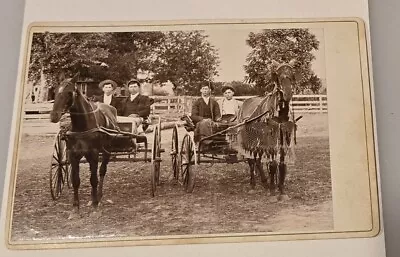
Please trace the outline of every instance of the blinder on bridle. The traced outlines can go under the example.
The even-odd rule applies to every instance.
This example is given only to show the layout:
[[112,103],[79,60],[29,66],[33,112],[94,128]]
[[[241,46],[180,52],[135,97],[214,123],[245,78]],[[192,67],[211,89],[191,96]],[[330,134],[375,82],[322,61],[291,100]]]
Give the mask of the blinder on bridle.
[[[66,85],[62,85],[62,89],[57,93],[62,94],[71,94],[71,99],[68,100],[68,107],[66,103],[62,110],[61,113],[64,114],[70,111],[68,109],[75,105],[76,100],[78,93],[78,86],[74,83],[70,81],[69,81],[64,84]],[[73,90],[67,91],[63,91],[68,87],[73,87]],[[69,104],[70,103],[72,104]]]

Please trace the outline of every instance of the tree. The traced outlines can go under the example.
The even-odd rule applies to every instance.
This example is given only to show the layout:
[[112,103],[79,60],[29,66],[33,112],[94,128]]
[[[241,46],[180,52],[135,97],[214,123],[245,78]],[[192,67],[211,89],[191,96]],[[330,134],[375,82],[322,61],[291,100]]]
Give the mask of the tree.
[[160,32],[114,32],[109,34],[110,36],[108,45],[109,56],[106,61],[109,67],[105,71],[103,70],[96,76],[102,79],[111,78],[121,85],[131,79],[136,77],[139,70],[149,70],[153,69],[153,62],[155,50],[164,40],[164,33]]
[[322,82],[320,78],[316,75],[314,74],[312,75],[311,75],[310,79],[309,79],[307,84],[302,86],[302,88],[310,89],[314,94],[320,93],[319,92],[322,86]]
[[170,31],[165,34],[164,41],[155,49],[154,58],[154,63],[150,68],[154,74],[154,80],[161,83],[169,81],[173,83],[178,94],[198,95],[200,85],[211,82],[213,76],[218,74],[217,69],[219,62],[217,51],[207,40],[207,36],[203,35],[200,31]]
[[[308,86],[311,80],[316,76],[311,67],[311,62],[316,58],[311,51],[318,50],[319,42],[314,34],[310,33],[308,29],[275,29],[271,30],[264,30],[259,33],[250,33],[246,42],[252,49],[246,60],[245,70],[248,75],[249,81],[254,82],[258,89],[265,92],[270,87],[271,79],[271,73],[272,59],[279,63],[288,62],[293,59],[296,59],[295,71],[298,79],[294,86],[294,93],[298,93]],[[320,84],[314,82],[313,87],[320,87]]]
[[89,78],[95,81],[106,79],[114,79],[120,86],[132,78],[136,78],[139,72],[146,72],[150,75],[149,82],[161,83],[171,81],[177,88],[181,88],[184,93],[196,93],[198,85],[206,83],[217,73],[218,57],[216,51],[201,32],[195,31],[186,32],[182,31],[177,32],[173,31],[167,32],[153,31],[155,32],[123,32],[101,33],[35,33],[33,37],[29,73],[29,81],[39,81],[41,73],[47,80],[45,84],[58,85],[61,77],[69,77],[79,71],[82,78]]
[[53,84],[57,83],[61,75],[70,76],[79,71],[82,76],[87,76],[90,72],[90,68],[95,65],[97,66],[108,57],[109,54],[106,48],[107,39],[107,35],[103,33],[34,33],[32,41],[32,48],[29,69],[29,76],[30,80],[36,81],[40,79],[40,73],[43,72],[48,78],[48,83]]

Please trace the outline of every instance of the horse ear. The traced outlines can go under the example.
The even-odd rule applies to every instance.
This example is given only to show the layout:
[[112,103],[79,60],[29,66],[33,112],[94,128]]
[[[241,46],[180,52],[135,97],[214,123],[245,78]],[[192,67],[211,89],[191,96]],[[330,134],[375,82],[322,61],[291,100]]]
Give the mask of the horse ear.
[[65,80],[66,78],[65,77],[65,73],[63,72],[61,72],[58,77],[58,78],[60,82]]
[[294,67],[295,63],[296,65],[297,60],[295,58],[291,60],[290,60],[288,64],[292,67]]
[[71,82],[73,82],[73,83],[77,81],[80,75],[80,72],[79,71],[72,77]]
[[294,74],[294,77],[295,81],[300,81],[302,77],[302,75],[300,71],[296,71]]
[[275,68],[279,66],[279,64],[276,60],[272,60],[272,65],[276,67]]
[[271,73],[271,81],[275,83],[278,81],[278,75],[275,71]]

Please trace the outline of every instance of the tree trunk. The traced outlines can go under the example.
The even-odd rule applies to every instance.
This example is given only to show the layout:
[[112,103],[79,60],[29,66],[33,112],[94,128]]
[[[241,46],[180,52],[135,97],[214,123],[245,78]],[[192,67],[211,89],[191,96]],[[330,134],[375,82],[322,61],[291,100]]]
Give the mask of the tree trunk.
[[43,72],[43,68],[41,71],[40,80],[39,91],[40,93],[39,97],[38,102],[46,102],[48,97],[48,86],[46,80],[45,74]]
[[26,84],[24,96],[25,102],[26,103],[32,103],[34,99],[32,98],[33,92],[33,82],[30,81]]

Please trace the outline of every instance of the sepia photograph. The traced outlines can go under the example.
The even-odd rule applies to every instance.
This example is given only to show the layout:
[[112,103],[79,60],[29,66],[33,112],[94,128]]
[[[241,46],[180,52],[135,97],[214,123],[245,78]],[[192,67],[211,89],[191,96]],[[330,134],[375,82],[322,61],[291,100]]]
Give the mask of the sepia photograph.
[[18,145],[16,149],[14,188],[10,215],[9,244],[92,241],[198,238],[325,233],[335,231],[331,146],[328,91],[333,87],[327,79],[326,32],[324,24],[274,26],[261,24],[210,24],[194,26],[134,26],[121,29],[57,26],[32,26],[29,35],[22,98]]

